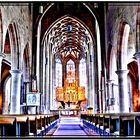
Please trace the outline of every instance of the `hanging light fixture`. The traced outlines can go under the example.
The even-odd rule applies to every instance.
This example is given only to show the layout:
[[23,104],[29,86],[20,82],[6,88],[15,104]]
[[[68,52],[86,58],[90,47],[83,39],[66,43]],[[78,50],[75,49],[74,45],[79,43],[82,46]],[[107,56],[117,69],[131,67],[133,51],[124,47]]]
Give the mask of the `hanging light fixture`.
[[98,8],[98,3],[94,3],[94,8]]
[[39,13],[42,14],[43,12],[43,8],[42,3],[39,7]]

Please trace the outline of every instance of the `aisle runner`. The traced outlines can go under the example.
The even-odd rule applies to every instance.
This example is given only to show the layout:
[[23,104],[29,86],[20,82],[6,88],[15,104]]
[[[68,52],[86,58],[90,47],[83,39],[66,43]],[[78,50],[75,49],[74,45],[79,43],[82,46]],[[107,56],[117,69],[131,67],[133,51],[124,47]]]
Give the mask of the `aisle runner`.
[[59,136],[57,135],[62,136],[75,136],[75,135],[79,136],[83,135],[87,135],[85,131],[83,129],[81,125],[80,119],[78,118],[71,117],[69,118],[62,118],[59,125],[57,129],[54,133],[53,136]]
[[80,125],[81,124],[60,124],[60,125],[56,131],[55,131],[53,135],[62,135],[60,136],[64,135],[71,136],[77,135],[79,136],[83,135],[87,135]]

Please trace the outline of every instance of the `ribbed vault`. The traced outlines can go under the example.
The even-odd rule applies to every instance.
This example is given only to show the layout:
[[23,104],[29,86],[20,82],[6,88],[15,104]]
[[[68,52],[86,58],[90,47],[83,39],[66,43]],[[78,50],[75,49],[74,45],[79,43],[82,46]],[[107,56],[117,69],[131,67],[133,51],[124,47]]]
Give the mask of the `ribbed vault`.
[[55,24],[54,25],[51,29],[51,34],[52,32],[50,39],[51,44],[52,42],[52,52],[63,59],[68,58],[66,57],[71,56],[75,58],[76,59],[80,59],[81,57],[85,57],[85,52],[87,52],[89,44],[90,41],[91,43],[91,37],[89,32],[85,27],[84,25],[74,18],[69,16],[66,16],[66,17],[60,20]]

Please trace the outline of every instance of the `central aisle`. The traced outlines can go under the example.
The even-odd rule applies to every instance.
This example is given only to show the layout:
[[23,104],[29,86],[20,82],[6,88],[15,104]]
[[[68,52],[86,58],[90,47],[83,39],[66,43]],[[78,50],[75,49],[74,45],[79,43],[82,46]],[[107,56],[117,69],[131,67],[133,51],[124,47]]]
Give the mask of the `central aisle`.
[[51,137],[55,137],[55,136],[59,137],[63,136],[61,137],[67,136],[65,137],[79,136],[77,137],[81,136],[84,137],[82,136],[86,137],[91,136],[91,132],[90,135],[88,131],[85,130],[87,129],[83,127],[83,123],[81,121],[78,117],[65,117],[67,118],[61,118],[59,123],[58,121],[58,126],[54,133],[53,132],[53,136]]
[[80,125],[78,124],[61,124],[58,129],[57,129],[53,135],[55,136],[59,136],[57,135],[61,136],[63,135],[66,136],[64,135],[69,136],[73,136],[78,135],[79,136],[83,135],[87,135],[84,130],[82,130]]

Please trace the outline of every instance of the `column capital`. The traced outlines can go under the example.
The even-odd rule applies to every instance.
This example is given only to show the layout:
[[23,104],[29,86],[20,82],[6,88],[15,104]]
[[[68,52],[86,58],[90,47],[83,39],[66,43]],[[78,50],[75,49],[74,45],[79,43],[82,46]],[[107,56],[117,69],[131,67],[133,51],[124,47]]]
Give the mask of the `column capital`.
[[108,79],[106,83],[106,84],[110,84],[114,81],[116,80]]
[[140,58],[140,50],[138,53],[137,51],[134,55],[134,57],[137,58],[135,59]]
[[100,92],[101,92],[105,91],[102,89],[97,90]]
[[9,72],[12,74],[22,74],[22,71],[17,69],[15,70],[10,70]]
[[129,70],[120,70],[122,69],[116,71],[117,76],[118,75],[123,74],[128,74]]
[[24,83],[28,83],[27,84],[32,82],[28,80],[25,80]]

